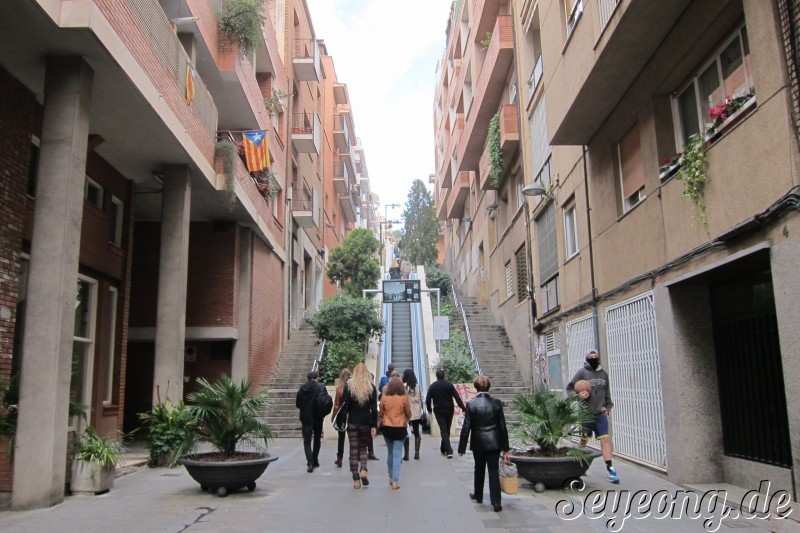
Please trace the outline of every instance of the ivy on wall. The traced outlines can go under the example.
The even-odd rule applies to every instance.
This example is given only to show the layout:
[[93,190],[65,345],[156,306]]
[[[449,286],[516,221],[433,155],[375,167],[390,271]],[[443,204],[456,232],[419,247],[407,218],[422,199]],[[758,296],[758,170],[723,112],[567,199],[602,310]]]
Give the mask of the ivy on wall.
[[487,143],[489,151],[490,167],[489,171],[493,186],[497,189],[500,185],[504,166],[503,163],[503,156],[500,141],[500,114],[499,112],[494,115],[489,124],[487,138]]

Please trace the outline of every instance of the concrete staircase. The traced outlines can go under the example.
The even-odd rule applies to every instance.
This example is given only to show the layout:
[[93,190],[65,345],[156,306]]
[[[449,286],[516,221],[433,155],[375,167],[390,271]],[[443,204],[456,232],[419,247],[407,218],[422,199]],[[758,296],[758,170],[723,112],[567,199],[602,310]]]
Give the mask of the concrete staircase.
[[307,381],[306,376],[319,352],[321,345],[310,325],[303,323],[299,329],[293,332],[282,353],[270,384],[268,393],[271,403],[271,407],[265,420],[271,427],[276,438],[302,437],[302,431],[299,416],[299,411],[295,405],[296,394],[300,386]]
[[[513,349],[503,326],[497,325],[488,305],[479,305],[476,298],[464,297],[459,300],[463,305],[466,313],[475,352],[483,373],[491,379],[491,388],[489,392],[492,396],[502,400],[507,407],[516,394],[529,389],[522,378]],[[514,422],[518,418],[506,407],[505,415],[508,422]],[[463,327],[463,321],[459,312],[455,312],[454,326]]]

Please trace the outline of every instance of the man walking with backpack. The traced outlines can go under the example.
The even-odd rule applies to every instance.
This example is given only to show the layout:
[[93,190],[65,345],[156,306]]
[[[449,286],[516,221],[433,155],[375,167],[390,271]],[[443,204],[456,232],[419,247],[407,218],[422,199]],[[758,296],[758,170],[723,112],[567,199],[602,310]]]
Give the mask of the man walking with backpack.
[[[296,398],[296,406],[300,411],[300,419],[302,426],[302,432],[304,444],[304,449],[307,462],[307,472],[311,473],[316,468],[320,466],[318,459],[320,450],[323,424],[324,419],[332,410],[333,402],[324,384],[319,383],[319,373],[311,370],[307,375],[307,382],[299,388]],[[312,435],[313,437],[313,449],[312,446]]]

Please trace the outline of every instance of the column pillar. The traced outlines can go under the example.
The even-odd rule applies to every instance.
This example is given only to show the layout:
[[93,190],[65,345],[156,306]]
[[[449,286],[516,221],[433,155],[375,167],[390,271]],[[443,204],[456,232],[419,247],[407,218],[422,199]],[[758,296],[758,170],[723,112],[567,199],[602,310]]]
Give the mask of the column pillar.
[[236,381],[241,381],[249,376],[249,353],[252,289],[253,267],[252,251],[253,247],[253,232],[249,228],[239,227],[239,296],[237,334],[237,338],[234,345],[232,357],[231,378]]
[[153,402],[169,398],[173,403],[183,399],[184,352],[189,237],[190,225],[191,180],[189,167],[182,165],[169,165],[164,168],[163,184],[162,219],[158,287],[153,396]]
[[68,406],[77,279],[79,258],[93,71],[81,57],[50,57],[47,61],[44,96],[44,116],[27,296],[26,324],[23,340],[18,423],[15,445],[15,474],[12,506],[16,509],[30,509],[51,506],[61,502],[64,496],[67,442]]

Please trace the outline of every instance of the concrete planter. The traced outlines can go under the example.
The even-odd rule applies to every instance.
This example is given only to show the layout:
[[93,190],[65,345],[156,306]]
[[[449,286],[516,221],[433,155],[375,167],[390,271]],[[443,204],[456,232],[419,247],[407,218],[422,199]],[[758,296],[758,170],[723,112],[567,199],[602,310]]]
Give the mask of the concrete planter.
[[251,492],[256,488],[256,480],[263,474],[269,464],[277,460],[279,456],[260,456],[256,454],[252,454],[254,458],[235,461],[220,461],[204,460],[202,457],[215,454],[200,454],[190,457],[185,456],[178,459],[178,464],[184,465],[193,479],[199,483],[203,491],[215,491],[219,497],[225,497],[230,492],[234,492],[246,486]]
[[579,478],[585,474],[593,459],[600,456],[602,452],[592,449],[586,449],[588,456],[588,462],[584,463],[570,457],[542,457],[520,456],[511,455],[509,460],[517,466],[518,475],[533,484],[535,492],[541,492],[547,489],[561,489],[566,481]]
[[113,487],[116,470],[115,466],[106,467],[94,462],[88,462],[75,459],[72,464],[70,491],[74,494],[98,494],[107,492]]

